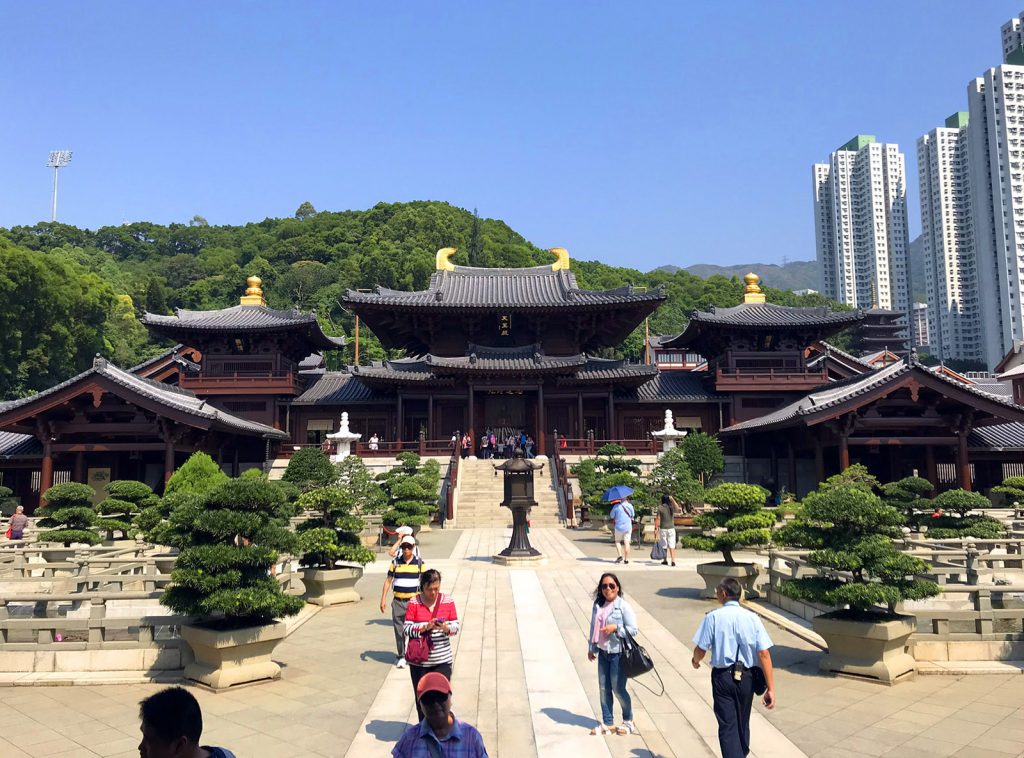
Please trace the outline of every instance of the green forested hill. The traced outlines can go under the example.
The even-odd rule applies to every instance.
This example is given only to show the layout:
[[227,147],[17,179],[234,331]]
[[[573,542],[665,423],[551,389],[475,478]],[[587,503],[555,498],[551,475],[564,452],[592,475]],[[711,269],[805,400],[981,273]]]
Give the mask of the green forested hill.
[[[166,346],[151,342],[137,318],[145,311],[168,313],[175,308],[207,309],[236,305],[248,275],[260,275],[271,307],[315,309],[329,335],[348,335],[354,320],[339,304],[345,288],[368,288],[379,285],[400,289],[424,289],[434,268],[436,250],[444,246],[459,247],[454,263],[490,267],[515,267],[551,263],[552,255],[530,243],[500,220],[479,218],[475,214],[440,201],[379,204],[365,211],[317,212],[305,202],[292,218],[270,219],[241,226],[211,226],[198,215],[186,224],[159,225],[143,222],[86,230],[54,222],[0,230],[0,399],[21,396],[49,386],[86,368],[97,351],[122,366],[131,366]],[[650,320],[651,334],[680,332],[692,308],[733,305],[741,301],[742,283],[734,277],[713,276],[703,279],[685,271],[647,273],[575,258],[586,256],[586,250],[571,250],[573,270],[583,288],[604,289],[627,285],[667,288],[668,300]],[[785,291],[767,289],[771,302],[814,305],[826,302],[817,296],[799,297]],[[361,361],[380,359],[385,354],[364,329],[361,334]],[[642,327],[621,347],[621,354],[639,358],[643,346]]]

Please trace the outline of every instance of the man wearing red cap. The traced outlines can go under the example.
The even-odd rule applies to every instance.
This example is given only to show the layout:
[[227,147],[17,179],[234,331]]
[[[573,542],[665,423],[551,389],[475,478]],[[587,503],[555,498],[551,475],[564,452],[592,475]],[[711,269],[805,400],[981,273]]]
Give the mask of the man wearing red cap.
[[420,723],[408,728],[392,751],[393,758],[487,758],[487,754],[481,735],[476,728],[455,718],[451,711],[451,687],[448,678],[437,672],[431,672],[424,675],[419,681],[416,692],[417,698],[425,715]]

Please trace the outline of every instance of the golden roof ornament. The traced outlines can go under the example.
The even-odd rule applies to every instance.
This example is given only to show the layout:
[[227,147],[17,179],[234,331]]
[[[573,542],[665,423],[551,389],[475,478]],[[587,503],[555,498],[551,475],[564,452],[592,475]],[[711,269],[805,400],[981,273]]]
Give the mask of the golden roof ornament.
[[244,294],[240,299],[240,304],[244,306],[266,306],[266,301],[261,287],[262,281],[260,277],[256,276],[249,276],[246,281],[248,286]]
[[559,247],[549,249],[549,252],[555,255],[557,259],[552,265],[551,267],[553,271],[566,270],[567,272],[570,268],[570,259],[567,249]]
[[438,250],[436,256],[436,270],[441,271],[455,271],[455,266],[451,262],[450,258],[457,252],[457,247],[447,247]]
[[744,276],[745,285],[743,303],[766,303],[766,297],[759,286],[760,277],[752,272]]

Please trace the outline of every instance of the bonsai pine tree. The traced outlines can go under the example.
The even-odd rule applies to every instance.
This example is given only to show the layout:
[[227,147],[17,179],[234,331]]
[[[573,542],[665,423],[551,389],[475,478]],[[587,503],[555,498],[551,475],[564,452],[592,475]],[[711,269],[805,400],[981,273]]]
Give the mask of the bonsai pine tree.
[[940,592],[936,583],[914,578],[928,567],[923,560],[897,551],[893,541],[904,522],[902,515],[895,507],[886,504],[866,486],[865,479],[855,471],[845,486],[824,485],[804,498],[798,519],[776,532],[777,540],[787,545],[812,549],[807,558],[808,562],[819,570],[820,576],[799,578],[782,583],[781,592],[787,596],[842,608],[848,606],[850,615],[859,616],[870,612],[877,606],[885,606],[891,615],[901,600],[928,598]]
[[[775,521],[775,515],[763,508],[769,493],[761,486],[736,483],[721,483],[705,491],[705,501],[715,509],[702,514],[695,519],[695,524],[706,533],[698,536],[684,536],[680,541],[681,547],[710,552],[721,552],[726,565],[738,565],[733,556],[733,551],[746,547],[767,544],[771,539],[771,529]],[[712,534],[707,533],[724,527],[726,531]]]
[[208,454],[201,452],[195,452],[187,459],[185,463],[174,472],[164,489],[164,496],[183,493],[202,495],[227,481],[229,477],[222,471],[220,467]]
[[1007,506],[1018,505],[1024,503],[1024,477],[1015,476],[1005,478],[1001,484],[992,488],[993,492],[1001,494],[1005,496]]
[[294,484],[301,490],[307,490],[332,484],[337,478],[337,472],[334,465],[326,454],[321,451],[319,447],[306,447],[296,451],[290,460],[282,478],[286,482]]
[[397,456],[400,465],[377,477],[388,499],[387,508],[382,516],[385,523],[397,525],[417,526],[427,524],[438,507],[438,487],[440,479],[440,468],[437,461],[431,460],[421,466],[419,457],[416,453],[404,452]]
[[13,490],[7,487],[0,486],[0,515],[8,516],[13,515],[17,505],[17,501],[13,496]]
[[692,474],[702,486],[707,486],[712,479],[724,470],[724,457],[721,446],[717,437],[701,432],[697,432],[686,435],[681,444],[683,455]]
[[97,520],[97,515],[92,500],[96,492],[88,485],[72,482],[55,485],[44,492],[43,497],[48,503],[36,511],[45,518],[39,520],[39,525],[47,529],[38,535],[38,540],[46,542],[60,542],[67,546],[73,543],[82,543],[94,545],[100,542],[101,538],[93,528]]
[[691,513],[695,506],[704,502],[705,489],[694,476],[686,460],[683,448],[677,446],[667,451],[660,456],[657,463],[651,471],[647,481],[647,489],[653,498],[657,499],[664,495],[670,495],[677,501],[685,512]]
[[358,515],[374,515],[381,514],[388,501],[385,493],[359,457],[350,455],[336,465],[337,483],[349,492],[354,504],[354,512]]
[[916,511],[920,508],[922,499],[934,490],[934,486],[926,479],[915,476],[910,476],[897,481],[888,483],[882,486],[882,496],[885,502],[905,513],[908,520],[913,520]]
[[270,572],[279,551],[293,547],[295,537],[283,526],[285,503],[283,495],[267,481],[257,478],[230,479],[204,495],[201,500],[183,500],[171,511],[168,538],[180,551],[172,576],[172,584],[162,595],[161,602],[178,613],[203,617],[226,629],[265,624],[280,616],[295,615],[303,605],[303,599],[285,595]]
[[[966,537],[974,537],[980,539],[994,539],[1002,536],[1005,530],[1003,525],[998,519],[982,514],[971,514],[973,510],[991,507],[990,500],[979,493],[958,489],[943,491],[932,501],[935,507],[942,510],[943,515],[933,518],[928,516],[927,521],[931,522],[927,534],[929,539],[952,539]],[[955,517],[947,514],[956,513]]]
[[950,511],[956,513],[959,518],[963,519],[973,510],[992,507],[990,501],[979,493],[969,491],[962,489],[952,489],[940,493],[934,500],[935,507],[940,508],[944,511]]
[[133,480],[116,480],[108,484],[106,488],[109,497],[99,503],[97,509],[103,517],[97,520],[96,524],[98,528],[107,530],[109,539],[113,539],[113,531],[120,531],[124,538],[128,537],[135,517],[146,509],[154,506],[159,502],[149,485]]
[[833,489],[850,487],[871,493],[881,488],[879,481],[863,464],[853,464],[841,472],[830,477],[823,483],[819,484],[818,493],[824,493]]
[[626,458],[627,449],[622,446],[614,444],[607,444],[601,447],[594,458],[584,459],[570,468],[579,481],[582,500],[593,509],[607,513],[610,506],[602,500],[603,493],[612,486],[623,485],[631,487],[634,491],[629,500],[633,504],[638,517],[650,512],[650,496],[641,475],[640,460],[633,458]]
[[301,554],[300,563],[303,567],[333,569],[337,560],[354,562],[364,566],[375,559],[374,552],[361,544],[358,535],[365,523],[353,513],[358,505],[354,493],[344,486],[333,485],[307,491],[298,498],[298,506],[310,514],[309,518],[298,526],[298,543]]

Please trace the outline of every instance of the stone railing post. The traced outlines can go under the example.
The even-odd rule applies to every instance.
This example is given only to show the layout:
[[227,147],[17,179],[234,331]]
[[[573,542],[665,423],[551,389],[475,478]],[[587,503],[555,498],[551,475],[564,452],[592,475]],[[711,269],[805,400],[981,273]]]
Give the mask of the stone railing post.
[[94,596],[90,598],[90,609],[88,641],[89,645],[100,645],[104,640],[104,627],[106,606],[104,598]]
[[974,543],[968,543],[966,547],[965,570],[966,568],[966,582],[968,585],[975,586],[979,584],[978,563],[979,552]]

